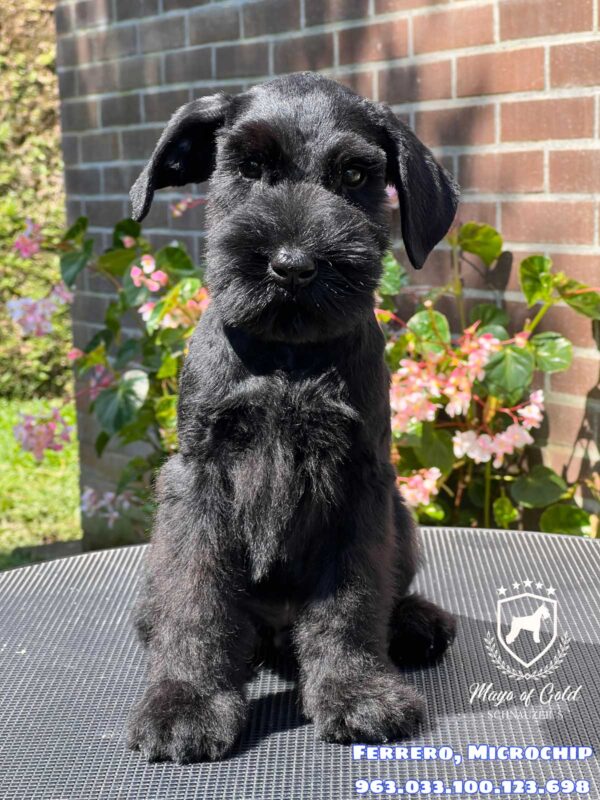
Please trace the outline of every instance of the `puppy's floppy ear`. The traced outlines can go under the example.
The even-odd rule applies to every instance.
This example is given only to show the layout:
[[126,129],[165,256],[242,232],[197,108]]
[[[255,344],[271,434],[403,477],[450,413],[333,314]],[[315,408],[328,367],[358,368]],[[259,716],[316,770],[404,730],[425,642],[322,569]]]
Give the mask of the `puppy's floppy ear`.
[[181,107],[174,113],[162,134],[149,161],[131,189],[130,198],[132,205],[132,218],[140,222],[149,212],[155,190],[169,186],[178,186],[207,180],[213,171],[215,158],[215,131],[224,124],[234,98],[224,93],[216,93],[193,101]]
[[397,190],[400,208],[403,241],[410,261],[415,268],[420,269],[431,251],[449,230],[455,216],[459,195],[459,187],[452,177],[435,159],[431,152],[404,123],[400,121],[388,106],[379,103],[379,109],[383,118],[384,144],[388,159],[387,179]]

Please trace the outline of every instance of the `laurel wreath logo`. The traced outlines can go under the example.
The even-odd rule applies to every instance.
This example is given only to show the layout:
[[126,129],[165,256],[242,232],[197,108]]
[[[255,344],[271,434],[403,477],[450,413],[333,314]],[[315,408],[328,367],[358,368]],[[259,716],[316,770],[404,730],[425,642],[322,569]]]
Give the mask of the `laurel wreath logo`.
[[488,631],[484,639],[487,652],[493,662],[500,671],[517,680],[541,680],[556,671],[566,656],[570,648],[570,638],[568,634],[562,636],[556,653],[552,660],[544,667],[526,672],[516,669],[505,661],[501,655],[494,635]]

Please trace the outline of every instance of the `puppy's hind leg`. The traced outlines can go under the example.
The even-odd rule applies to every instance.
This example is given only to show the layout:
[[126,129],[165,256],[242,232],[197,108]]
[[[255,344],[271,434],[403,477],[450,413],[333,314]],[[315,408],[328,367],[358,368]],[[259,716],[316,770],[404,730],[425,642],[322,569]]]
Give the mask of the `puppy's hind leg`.
[[389,654],[393,662],[400,666],[418,666],[438,661],[455,638],[456,624],[454,616],[417,594],[407,592],[417,571],[419,559],[417,531],[409,512],[405,507],[399,493],[394,491],[394,517],[398,546],[398,559],[396,584],[399,598],[394,605],[390,619],[390,641]]

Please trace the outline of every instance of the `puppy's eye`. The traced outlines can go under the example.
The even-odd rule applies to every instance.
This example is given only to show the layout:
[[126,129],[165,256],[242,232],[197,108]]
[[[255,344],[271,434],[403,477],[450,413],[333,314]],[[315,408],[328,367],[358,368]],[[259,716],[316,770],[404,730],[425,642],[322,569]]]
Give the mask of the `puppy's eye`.
[[343,185],[349,188],[356,189],[363,185],[367,177],[366,172],[363,168],[356,166],[350,166],[343,169],[341,179]]
[[239,168],[240,174],[244,177],[254,180],[259,180],[262,176],[262,165],[256,160],[251,159],[242,163]]

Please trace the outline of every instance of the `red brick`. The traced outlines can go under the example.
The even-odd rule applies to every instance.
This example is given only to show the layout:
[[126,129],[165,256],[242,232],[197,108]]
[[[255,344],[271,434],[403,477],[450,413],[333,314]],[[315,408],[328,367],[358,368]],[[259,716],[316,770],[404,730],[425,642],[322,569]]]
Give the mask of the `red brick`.
[[154,92],[143,95],[145,121],[162,122],[168,120],[175,110],[190,100],[190,95],[188,89],[181,89],[177,90]]
[[115,3],[117,20],[136,19],[147,16],[155,15],[159,13],[159,0],[127,0],[125,2],[121,1]]
[[524,242],[546,242],[560,244],[592,244],[594,240],[594,204],[590,202],[513,202],[502,203],[502,232],[507,241]]
[[[189,83],[201,79],[208,79],[211,75],[211,52],[209,47],[202,47],[165,54],[165,75],[167,83]],[[161,85],[161,80],[150,83],[148,87]]]
[[332,34],[328,33],[290,39],[286,41],[275,42],[274,57],[275,72],[281,73],[308,70],[318,70],[333,66],[333,39]]
[[394,104],[409,102],[417,102],[423,100],[443,99],[451,97],[451,61],[440,61],[436,62],[394,67],[383,70],[379,73],[379,98],[387,103]]
[[316,25],[328,22],[366,17],[368,13],[369,0],[326,0],[306,0],[305,5],[305,16],[307,25]]
[[88,195],[100,194],[101,189],[100,178],[100,169],[71,169],[67,168],[65,171],[65,187],[68,193],[78,195]]
[[405,18],[388,22],[345,29],[339,32],[339,58],[341,64],[397,59],[406,56],[408,52],[408,23]]
[[594,150],[556,151],[550,152],[550,190],[554,192],[600,192],[600,149]]
[[461,201],[457,213],[457,219],[462,223],[470,221],[474,221],[487,224],[496,227],[497,222],[496,217],[496,204],[487,202],[477,202]]
[[118,159],[120,155],[119,137],[117,132],[110,131],[108,132],[103,132],[81,137],[81,158],[82,162],[108,161]]
[[[150,87],[157,85],[161,85],[162,81],[161,72],[161,55],[146,55],[137,57],[125,59],[118,62],[119,66],[119,88],[124,91],[131,89]],[[195,80],[203,75],[195,75]]]
[[448,3],[450,0],[375,0],[375,10],[377,14],[389,13],[393,12],[426,7],[428,8],[434,5],[442,5]]
[[551,48],[551,82],[552,86],[564,87],[569,86],[594,86],[600,84],[600,40]]
[[220,8],[212,5],[189,16],[190,38],[190,43],[194,45],[211,43],[219,41],[237,39],[240,34],[239,8],[231,7]]
[[98,127],[99,117],[97,100],[85,99],[87,100],[75,101],[61,104],[61,113],[62,127],[64,131],[86,130]]
[[104,98],[101,103],[101,109],[102,127],[130,125],[141,122],[141,114],[139,96],[135,95],[121,95],[113,97]]
[[597,344],[594,334],[594,329],[592,320],[576,313],[574,310],[567,306],[557,306],[551,308],[544,318],[538,330],[559,331],[565,331],[575,346],[585,348],[596,348]]
[[414,49],[416,53],[430,52],[453,49],[489,43],[493,42],[493,8],[490,4],[477,8],[451,9],[414,17],[413,24]]
[[140,49],[144,53],[162,51],[178,48],[183,46],[185,41],[185,23],[183,17],[169,17],[153,19],[139,24]]
[[55,11],[55,23],[57,34],[60,35],[69,32],[73,29],[74,19],[73,6],[64,4],[57,4]]
[[78,68],[78,93],[81,95],[96,94],[115,91],[118,87],[118,67],[116,62],[101,62]]
[[134,55],[137,51],[137,34],[135,25],[113,27],[112,25],[109,29],[95,31],[90,37],[90,46],[93,54],[92,59],[84,59],[97,61],[112,60],[118,58]]
[[579,438],[584,429],[584,425],[586,413],[584,408],[578,408],[574,406],[555,403],[551,402],[546,405],[549,422],[549,440],[556,444],[574,444]]
[[111,4],[110,0],[84,0],[76,3],[74,8],[75,20],[75,27],[79,29],[105,23],[110,21],[111,13]]
[[251,37],[286,31],[290,31],[298,29],[300,25],[300,5],[298,0],[264,0],[263,2],[246,4],[243,5],[243,14],[244,36]]
[[336,81],[348,87],[357,93],[365,97],[374,98],[373,81],[374,74],[369,71],[366,72],[336,73],[335,78]]
[[593,0],[503,0],[499,3],[500,19],[500,34],[502,39],[523,39],[536,36],[560,34],[591,29],[593,22]]
[[250,44],[239,44],[220,47],[216,50],[217,67],[216,72],[217,78],[246,77],[265,75],[268,71],[268,45],[264,43],[254,43]]
[[562,271],[570,277],[580,281],[589,285],[600,285],[599,258],[597,255],[590,255],[578,253],[550,253],[554,266],[557,271]]
[[457,92],[459,96],[483,95],[500,93],[539,90],[544,88],[544,52],[542,48],[533,48],[509,52],[488,53],[458,58],[457,63]]
[[422,111],[417,113],[416,120],[416,131],[418,136],[430,146],[445,145],[459,145],[492,143],[495,137],[494,122],[494,107],[490,105],[484,106],[472,106],[440,110]]
[[503,141],[518,141],[556,139],[585,138],[593,136],[594,122],[594,99],[590,97],[541,100],[523,102],[503,103],[501,109],[501,128]]
[[600,360],[597,358],[581,358],[575,357],[569,369],[563,372],[552,374],[551,379],[551,387],[553,391],[583,396],[597,388],[600,381]]
[[459,162],[459,183],[463,189],[490,192],[536,192],[543,191],[544,181],[543,152],[530,152],[499,153],[487,154],[472,154],[461,156]]

